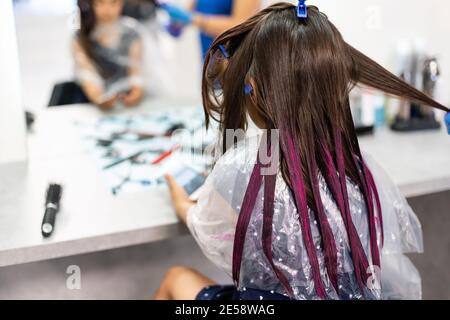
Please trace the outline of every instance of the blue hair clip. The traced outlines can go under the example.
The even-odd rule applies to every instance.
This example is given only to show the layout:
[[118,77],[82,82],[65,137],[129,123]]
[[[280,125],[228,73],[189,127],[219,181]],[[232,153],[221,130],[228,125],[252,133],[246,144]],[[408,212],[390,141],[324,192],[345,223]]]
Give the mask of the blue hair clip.
[[219,45],[218,47],[224,57],[224,58],[228,60],[230,57],[229,53],[227,51],[223,45]]
[[250,84],[245,84],[244,89],[244,91],[246,96],[253,95],[254,93],[253,86]]
[[445,121],[447,128],[448,133],[450,136],[450,112],[448,113],[447,113],[445,117]]
[[297,10],[297,17],[301,19],[306,19],[308,17],[307,12],[307,8],[306,3],[305,5],[306,0],[299,0]]

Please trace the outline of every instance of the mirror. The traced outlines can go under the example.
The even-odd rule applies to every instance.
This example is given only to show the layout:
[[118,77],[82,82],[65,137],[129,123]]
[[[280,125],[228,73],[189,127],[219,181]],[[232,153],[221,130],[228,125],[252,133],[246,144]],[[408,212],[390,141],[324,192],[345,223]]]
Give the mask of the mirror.
[[[82,68],[77,68],[77,58],[74,54],[73,44],[80,27],[80,13],[76,0],[62,0],[58,1],[40,0],[14,0],[18,42],[22,76],[23,98],[24,107],[32,111],[38,111],[50,105],[60,105],[67,101],[58,101],[54,96],[57,85],[66,83],[79,82],[80,74],[87,74],[86,70]],[[196,29],[192,28],[187,29],[182,37],[176,39],[170,36],[163,27],[166,19],[163,14],[157,14],[152,0],[126,0],[124,7],[124,15],[134,18],[139,21],[139,26],[133,27],[142,39],[143,47],[141,68],[145,90],[150,97],[199,100],[201,63],[201,58],[197,44],[198,40]],[[121,83],[111,90],[106,90],[104,98],[121,91]],[[104,28],[106,33],[110,32]]]
[[24,115],[21,96],[20,81],[19,63],[13,12],[12,0],[0,1],[0,51],[2,56],[0,60],[0,99],[1,103],[0,110],[0,164],[26,160],[25,126]]

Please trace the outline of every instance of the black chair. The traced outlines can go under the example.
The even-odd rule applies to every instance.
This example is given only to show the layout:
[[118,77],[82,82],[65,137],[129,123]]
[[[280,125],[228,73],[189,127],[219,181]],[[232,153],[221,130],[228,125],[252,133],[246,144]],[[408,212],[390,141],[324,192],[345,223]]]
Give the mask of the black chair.
[[77,83],[72,81],[66,82],[56,84],[53,89],[51,97],[49,102],[48,107],[52,107],[68,105],[90,103],[89,99],[86,96],[81,88]]

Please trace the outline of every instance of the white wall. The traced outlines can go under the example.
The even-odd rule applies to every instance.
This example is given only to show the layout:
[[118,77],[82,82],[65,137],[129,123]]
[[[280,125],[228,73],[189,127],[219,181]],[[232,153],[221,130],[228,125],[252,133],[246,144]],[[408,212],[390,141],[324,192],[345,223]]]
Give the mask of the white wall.
[[71,32],[67,25],[68,16],[40,16],[16,15],[16,21],[19,51],[19,56],[22,74],[23,103],[25,108],[33,111],[46,106],[50,98],[52,86],[57,82],[62,81],[66,81],[72,78],[72,59],[70,53],[69,47]]
[[429,54],[437,55],[440,60],[442,76],[441,82],[444,86],[440,94],[440,98],[445,104],[450,104],[450,1],[436,0],[430,0],[424,1],[416,0],[310,0],[306,3],[317,5],[322,12],[326,13],[332,22],[336,25],[343,35],[346,41],[383,65],[394,71],[395,67],[395,54],[399,41],[406,40],[423,42],[426,50]]
[[25,123],[25,116],[22,107],[20,85],[19,60],[17,54],[17,46],[12,7],[12,0],[2,0],[0,3],[0,51],[1,55],[0,62],[0,164],[11,162],[26,160]]

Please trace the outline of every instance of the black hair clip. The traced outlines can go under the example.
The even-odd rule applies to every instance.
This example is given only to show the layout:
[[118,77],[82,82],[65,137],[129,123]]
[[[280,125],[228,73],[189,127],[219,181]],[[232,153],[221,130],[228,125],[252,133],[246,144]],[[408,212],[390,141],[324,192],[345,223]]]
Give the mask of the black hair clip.
[[297,10],[297,17],[301,19],[306,19],[308,17],[307,12],[307,8],[306,3],[305,5],[306,0],[299,0]]

